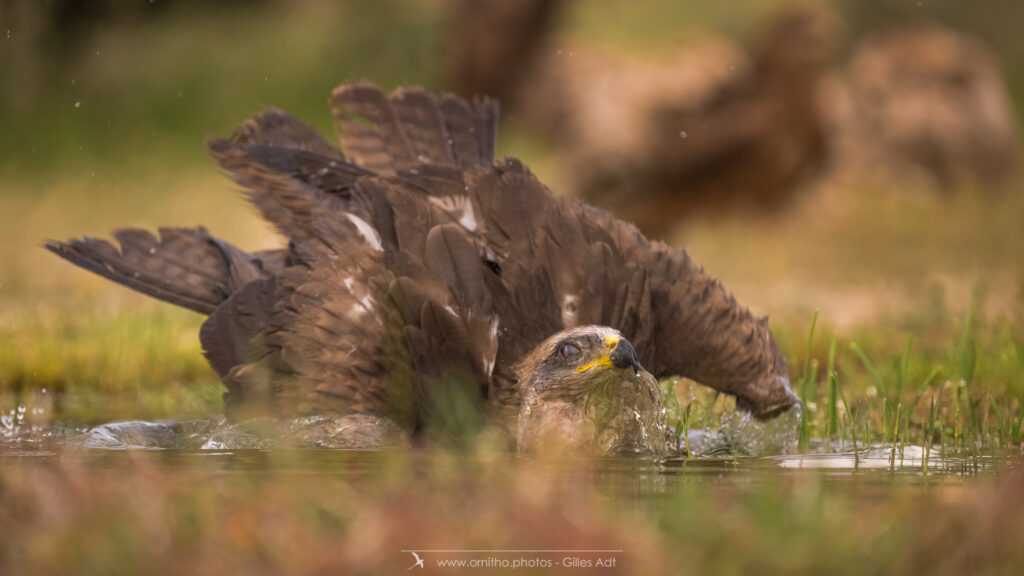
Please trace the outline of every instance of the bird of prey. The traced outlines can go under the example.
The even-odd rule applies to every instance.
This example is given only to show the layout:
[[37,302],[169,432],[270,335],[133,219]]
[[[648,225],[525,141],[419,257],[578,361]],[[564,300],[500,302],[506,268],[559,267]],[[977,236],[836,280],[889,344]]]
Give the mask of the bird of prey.
[[604,452],[659,453],[664,445],[664,412],[655,376],[682,375],[737,397],[739,405],[761,417],[773,416],[798,402],[789,387],[786,365],[764,319],[757,319],[683,251],[647,239],[632,226],[575,199],[555,196],[516,159],[493,160],[498,111],[496,101],[432,95],[419,88],[401,88],[388,95],[369,83],[351,83],[335,88],[329,101],[342,147],[337,149],[311,127],[278,109],[267,109],[239,127],[230,138],[208,140],[209,153],[244,189],[249,200],[289,241],[285,249],[249,253],[199,228],[161,228],[158,237],[138,228],[114,231],[119,246],[94,238],[47,242],[46,248],[77,265],[153,297],[208,315],[199,333],[205,356],[226,385],[225,412],[234,421],[251,416],[374,415],[360,422],[380,422],[413,435],[485,422],[525,451],[554,441]]

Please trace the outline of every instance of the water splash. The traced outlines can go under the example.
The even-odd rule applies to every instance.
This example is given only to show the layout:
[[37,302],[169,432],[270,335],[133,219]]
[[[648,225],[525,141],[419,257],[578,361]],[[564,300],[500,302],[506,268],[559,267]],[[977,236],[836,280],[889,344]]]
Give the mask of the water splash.
[[184,448],[184,441],[173,429],[170,423],[139,421],[127,421],[105,424],[88,429],[79,440],[82,448],[115,450],[162,449]]
[[787,454],[794,453],[798,446],[801,415],[801,408],[797,405],[776,417],[766,420],[761,420],[744,411],[739,410],[726,414],[719,422],[707,425],[702,429],[689,430],[687,437],[692,456],[709,456],[730,455],[752,457]]

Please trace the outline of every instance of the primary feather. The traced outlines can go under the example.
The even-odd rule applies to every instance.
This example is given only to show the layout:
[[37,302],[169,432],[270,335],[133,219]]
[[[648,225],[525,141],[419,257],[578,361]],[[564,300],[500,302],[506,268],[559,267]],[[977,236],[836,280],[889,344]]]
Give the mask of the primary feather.
[[290,241],[287,249],[249,255],[201,229],[162,229],[160,239],[138,230],[115,232],[122,249],[95,239],[49,242],[46,247],[69,261],[143,293],[210,315],[200,331],[204,352],[228,388],[226,409],[232,417],[269,411],[281,415],[363,412],[386,414],[410,430],[449,408],[445,403],[453,392],[491,412],[510,413],[521,403],[515,364],[555,332],[586,325],[612,326],[633,342],[643,364],[656,376],[684,375],[738,397],[757,414],[770,414],[796,403],[786,381],[786,368],[765,321],[756,319],[682,251],[646,239],[633,226],[576,200],[555,196],[517,160],[493,161],[497,104],[484,98],[471,105],[453,96],[434,97],[417,88],[401,89],[388,96],[372,85],[362,83],[339,86],[330,99],[343,149],[332,148],[313,128],[273,108],[247,121],[231,138],[208,141],[211,156],[245,188],[250,202]]

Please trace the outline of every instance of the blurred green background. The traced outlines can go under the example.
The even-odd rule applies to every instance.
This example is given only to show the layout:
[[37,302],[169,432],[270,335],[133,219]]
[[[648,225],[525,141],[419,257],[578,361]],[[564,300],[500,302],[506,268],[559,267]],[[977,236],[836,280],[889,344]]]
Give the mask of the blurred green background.
[[[31,424],[219,415],[222,386],[200,355],[197,314],[148,299],[61,261],[40,248],[43,239],[104,235],[118,226],[205,225],[215,234],[250,250],[282,243],[206,156],[203,140],[225,134],[264,106],[279,106],[331,136],[327,96],[342,81],[367,79],[387,89],[413,83],[444,91],[449,3],[441,0],[324,2],[312,0],[102,0],[0,0],[0,417],[0,534],[0,573],[366,573],[405,570],[410,546],[624,548],[622,571],[643,574],[849,573],[1018,574],[1022,563],[1022,484],[1019,465],[1024,395],[1024,181],[1019,174],[997,183],[965,182],[943,191],[906,183],[825,187],[772,214],[721,214],[688,220],[671,237],[771,325],[807,407],[805,433],[850,442],[850,426],[873,441],[933,447],[944,473],[783,470],[775,459],[737,461],[726,457],[663,464],[631,461],[550,463],[490,454],[263,451],[38,454],[26,431]],[[753,33],[785,0],[710,2],[703,0],[581,0],[563,3],[555,34],[652,59],[706,33],[723,34],[747,46]],[[1024,3],[1017,0],[832,0],[844,28],[834,66],[839,69],[863,35],[898,24],[937,22],[984,40],[999,61],[1018,119],[1024,117]],[[522,157],[545,182],[558,183],[566,174],[552,145],[507,111],[501,119],[499,154]],[[692,406],[692,428],[722,424],[696,415],[731,411],[703,388],[680,381],[670,416]],[[835,338],[835,365],[851,409],[828,403],[829,382],[824,370]],[[976,479],[980,464],[1006,473]],[[813,311],[821,311],[812,342],[807,342]],[[947,447],[963,456],[944,463]],[[847,432],[829,426],[836,415]]]
[[[57,0],[46,2],[4,2],[0,7],[0,107],[4,128],[0,140],[0,164],[5,180],[18,176],[44,182],[67,171],[96,172],[100,182],[132,170],[175,167],[181,171],[206,162],[201,143],[206,135],[227,133],[242,119],[270,104],[289,111],[329,134],[332,128],[324,104],[328,91],[343,80],[368,79],[387,89],[415,83],[433,90],[444,90],[442,48],[445,41],[445,3],[439,0],[361,2],[275,1],[154,1],[114,0],[83,2]],[[693,34],[711,30],[743,40],[771,11],[790,3],[785,0],[759,0],[721,4],[696,1],[613,1],[599,3],[568,2],[557,12],[558,31],[636,53],[675,47]],[[1016,26],[1024,16],[1024,6],[1011,0],[987,0],[969,5],[953,0],[835,0],[830,4],[842,15],[850,40],[847,47],[864,32],[903,23],[940,22],[982,38],[999,57],[1018,113],[1024,109],[1024,49]],[[525,152],[507,146],[502,149],[511,155]],[[515,122],[502,125],[514,131]]]
[[[411,83],[443,91],[449,4],[440,0],[354,2],[282,1],[108,1],[88,2],[0,2],[0,390],[12,404],[44,389],[64,391],[64,414],[93,419],[218,411],[219,385],[200,356],[196,333],[201,317],[142,297],[63,263],[38,247],[44,239],[103,234],[119,226],[205,225],[214,233],[251,250],[281,243],[242,201],[236,187],[208,161],[202,141],[210,135],[224,135],[264,106],[284,108],[330,136],[333,132],[325,98],[342,81],[368,79],[387,89]],[[685,248],[758,313],[772,315],[773,328],[797,372],[812,311],[820,310],[826,337],[819,337],[816,352],[822,358],[828,333],[871,344],[880,356],[900,356],[905,337],[913,332],[926,347],[922,373],[934,364],[952,364],[972,287],[979,284],[980,319],[996,327],[983,333],[993,347],[982,369],[992,371],[992,388],[1015,399],[1022,395],[1021,300],[1024,202],[1019,177],[995,185],[967,185],[951,191],[850,189],[773,215],[727,215],[688,222],[670,241]],[[557,12],[555,38],[574,38],[640,56],[670,51],[701,33],[724,34],[748,46],[752,30],[787,2],[778,0],[727,3],[614,0],[609,2],[565,2]],[[828,5],[844,22],[837,67],[864,33],[904,23],[938,22],[983,39],[1000,61],[1018,117],[1024,109],[1024,49],[1015,26],[1024,19],[1024,4],[1010,0],[989,0],[971,5],[953,0],[836,0]],[[523,158],[546,182],[558,183],[564,171],[546,142],[507,112],[501,119],[499,153]],[[865,389],[870,383],[846,345],[840,345],[839,361]]]

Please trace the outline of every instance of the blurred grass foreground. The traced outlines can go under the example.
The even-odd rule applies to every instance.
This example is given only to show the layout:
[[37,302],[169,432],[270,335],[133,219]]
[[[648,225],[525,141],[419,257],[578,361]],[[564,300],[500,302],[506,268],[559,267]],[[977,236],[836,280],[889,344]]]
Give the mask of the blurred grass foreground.
[[[910,174],[849,161],[850,141],[868,148],[903,142],[898,135],[835,129],[868,98],[846,85],[858,43],[880,31],[915,25],[940,26],[980,42],[991,55],[1007,92],[1010,135],[1024,107],[1024,55],[1016,24],[1024,19],[1018,2],[821,2],[836,18],[819,91],[832,113],[821,116],[823,160],[784,191],[788,200],[769,209],[753,200],[671,214],[663,237],[686,249],[758,315],[767,314],[805,405],[795,455],[751,458],[740,452],[665,462],[551,462],[493,454],[478,446],[462,452],[360,453],[303,450],[111,452],[61,449],[27,439],[54,423],[81,428],[118,419],[213,419],[220,413],[222,386],[202,358],[197,335],[201,316],[153,301],[61,262],[38,248],[43,239],[106,235],[113,227],[205,226],[246,250],[279,246],[282,241],[247,208],[234,186],[206,158],[203,139],[225,134],[264,106],[277,106],[332,135],[325,97],[341,81],[368,79],[386,88],[415,83],[436,91],[456,89],[451,64],[462,2],[231,2],[0,2],[0,453],[0,574],[378,573],[404,571],[414,562],[410,549],[614,550],[620,573],[1019,573],[1024,567],[1024,478],[1019,467],[1024,417],[1024,176],[1010,167],[997,178],[958,172],[937,178],[925,160]],[[605,3],[552,2],[546,28],[530,41],[540,63],[583,70],[577,82],[606,106],[589,67],[577,66],[587,46],[649,64],[714,34],[735,45],[720,76],[757,60],[757,30],[788,3],[766,0],[736,4],[614,1]],[[558,193],[580,194],[572,147],[539,129],[523,93],[553,95],[525,68],[501,118],[499,153],[521,158]],[[715,431],[729,421],[732,406],[689,381],[665,382],[671,423],[679,429]],[[831,452],[870,454],[891,454],[892,466],[807,471]],[[528,572],[593,571],[597,554],[583,554],[575,566],[527,566]],[[884,94],[890,110],[921,111]],[[1020,150],[1013,147],[1009,165],[1020,164]]]

